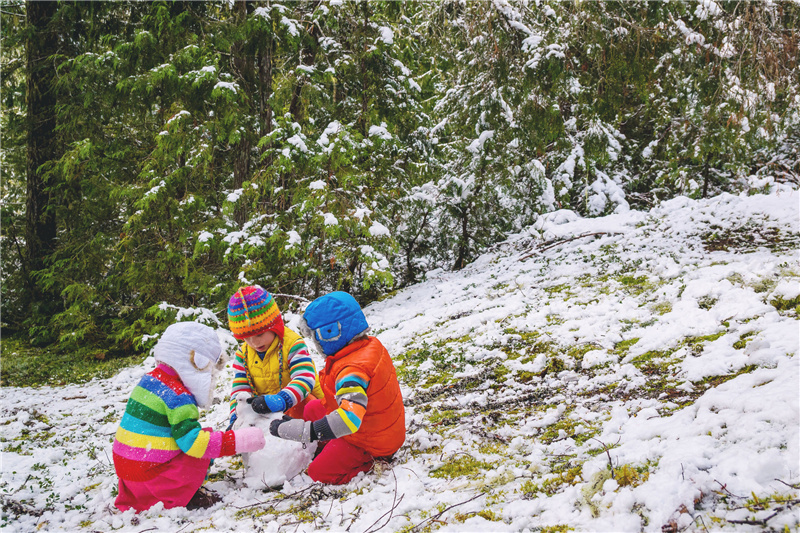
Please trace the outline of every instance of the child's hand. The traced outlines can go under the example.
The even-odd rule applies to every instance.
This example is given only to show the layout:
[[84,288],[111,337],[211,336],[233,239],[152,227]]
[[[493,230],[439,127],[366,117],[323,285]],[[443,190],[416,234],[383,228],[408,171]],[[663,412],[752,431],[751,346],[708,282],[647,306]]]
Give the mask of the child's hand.
[[265,437],[261,429],[254,427],[248,427],[236,430],[234,433],[235,441],[235,451],[237,454],[242,453],[247,453],[260,450],[265,447],[266,442]]
[[288,403],[286,397],[287,393],[282,391],[274,395],[264,395],[246,399],[247,403],[251,405],[254,412],[259,414],[263,414],[286,411]]
[[281,420],[273,420],[270,425],[270,432],[272,435],[283,439],[297,441],[306,444],[317,440],[316,432],[314,431],[312,423],[301,419],[294,419],[285,415]]

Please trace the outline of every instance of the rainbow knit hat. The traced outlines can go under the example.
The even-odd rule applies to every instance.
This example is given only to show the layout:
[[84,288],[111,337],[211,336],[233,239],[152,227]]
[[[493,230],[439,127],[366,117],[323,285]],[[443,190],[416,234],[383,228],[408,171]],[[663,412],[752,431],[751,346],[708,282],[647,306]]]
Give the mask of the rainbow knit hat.
[[274,332],[279,338],[283,339],[284,333],[284,323],[279,309],[272,295],[260,287],[256,286],[247,286],[240,289],[230,298],[228,308],[229,327],[236,339],[242,340],[248,337],[260,334],[269,330]]

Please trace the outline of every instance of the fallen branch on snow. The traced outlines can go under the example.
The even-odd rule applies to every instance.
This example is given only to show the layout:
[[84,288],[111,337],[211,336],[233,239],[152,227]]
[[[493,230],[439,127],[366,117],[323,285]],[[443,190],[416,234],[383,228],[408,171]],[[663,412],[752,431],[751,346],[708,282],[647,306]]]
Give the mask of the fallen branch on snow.
[[420,530],[427,526],[429,523],[438,522],[440,517],[446,512],[458,506],[460,506],[470,502],[480,497],[484,496],[486,495],[482,493],[480,493],[475,496],[465,501],[460,503],[454,504],[446,508],[437,514],[429,518],[418,524],[410,529],[411,532],[415,532]]
[[17,516],[22,514],[39,517],[46,511],[51,511],[52,509],[48,507],[43,509],[39,509],[15,500],[5,495],[2,495],[2,509],[5,513]]
[[560,245],[586,237],[605,235],[616,235],[620,233],[606,232],[595,232],[591,233],[587,233],[565,239],[554,241],[550,241],[543,243],[534,251],[527,254],[519,259],[519,261],[523,261],[537,254]]

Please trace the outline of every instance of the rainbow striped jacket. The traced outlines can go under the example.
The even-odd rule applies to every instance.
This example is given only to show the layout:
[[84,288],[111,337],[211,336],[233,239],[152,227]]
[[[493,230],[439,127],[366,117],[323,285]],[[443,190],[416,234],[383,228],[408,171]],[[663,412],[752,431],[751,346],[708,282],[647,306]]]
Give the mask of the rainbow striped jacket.
[[202,428],[198,421],[199,413],[194,397],[182,383],[174,369],[164,364],[159,364],[155,369],[144,376],[133,390],[115,437],[112,450],[118,478],[130,481],[150,481],[168,467],[169,461],[183,453],[199,459],[210,459],[235,454],[235,439],[233,431],[213,431]]

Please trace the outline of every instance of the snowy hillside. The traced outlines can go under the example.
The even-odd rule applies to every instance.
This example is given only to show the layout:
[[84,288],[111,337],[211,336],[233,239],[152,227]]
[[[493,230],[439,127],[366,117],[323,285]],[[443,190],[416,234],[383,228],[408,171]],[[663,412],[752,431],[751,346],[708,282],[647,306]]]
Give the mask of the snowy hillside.
[[[797,529],[800,525],[800,392],[798,308],[800,303],[799,218],[800,193],[787,190],[769,195],[716,197],[708,200],[673,199],[648,212],[626,212],[588,220],[566,211],[555,212],[459,272],[430,272],[426,282],[403,290],[365,309],[374,331],[394,355],[406,402],[408,438],[395,460],[341,487],[317,485],[302,473],[275,492],[245,486],[239,458],[216,460],[209,485],[224,501],[205,511],[152,509],[138,516],[113,509],[116,481],[111,463],[111,442],[129,394],[140,375],[152,367],[152,359],[109,380],[59,388],[1,389],[3,528],[7,531],[279,531],[677,531]],[[206,424],[224,429],[228,405],[221,400],[202,416]],[[216,390],[219,401],[227,393],[230,368]]]

